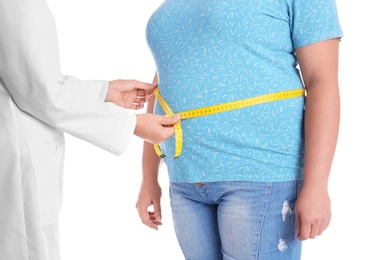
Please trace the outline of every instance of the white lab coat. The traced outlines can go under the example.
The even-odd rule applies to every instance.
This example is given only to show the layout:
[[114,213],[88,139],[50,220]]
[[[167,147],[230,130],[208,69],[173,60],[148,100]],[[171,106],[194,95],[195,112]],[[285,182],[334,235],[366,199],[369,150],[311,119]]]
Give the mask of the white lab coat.
[[117,155],[125,151],[130,142],[136,121],[135,114],[125,109],[103,102],[109,83],[105,81],[82,81],[62,75],[61,71],[55,22],[45,0],[0,0],[0,260],[60,260],[58,223],[62,192],[62,179],[64,147],[64,132],[84,140]]

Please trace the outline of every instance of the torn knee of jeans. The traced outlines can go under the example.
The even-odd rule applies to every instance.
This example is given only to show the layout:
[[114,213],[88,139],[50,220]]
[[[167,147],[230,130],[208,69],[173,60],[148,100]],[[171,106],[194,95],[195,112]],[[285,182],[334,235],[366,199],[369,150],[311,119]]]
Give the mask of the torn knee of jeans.
[[287,200],[286,200],[284,201],[283,202],[282,211],[281,213],[282,217],[282,221],[284,222],[286,218],[286,215],[293,212],[292,211],[292,210]]

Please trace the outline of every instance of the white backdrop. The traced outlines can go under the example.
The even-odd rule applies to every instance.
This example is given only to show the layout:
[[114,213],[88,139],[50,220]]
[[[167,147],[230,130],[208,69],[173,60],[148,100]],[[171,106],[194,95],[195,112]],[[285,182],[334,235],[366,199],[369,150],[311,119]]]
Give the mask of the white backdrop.
[[[388,46],[390,46],[387,13],[382,0],[362,1],[338,0],[339,14],[345,36],[342,40],[340,52],[340,87],[342,102],[342,114],[339,141],[330,179],[330,189],[333,211],[332,223],[323,235],[315,239],[304,242],[303,260],[353,259],[390,259],[388,248],[390,225],[387,206],[390,196],[390,188],[386,181],[389,173],[389,114],[390,110],[388,98],[390,85],[389,80],[390,71]],[[64,200],[61,215],[62,256],[64,260],[96,260],[163,259],[178,260],[183,259],[173,231],[168,198],[168,181],[165,167],[160,174],[160,179],[163,190],[163,226],[157,231],[149,229],[140,222],[135,206],[140,182],[142,141],[135,136],[126,153],[118,157],[82,141],[67,135]],[[58,28],[63,73],[83,79],[136,79],[150,83],[154,74],[154,62],[145,41],[145,28],[148,18],[163,0],[131,1],[127,0],[49,0]]]

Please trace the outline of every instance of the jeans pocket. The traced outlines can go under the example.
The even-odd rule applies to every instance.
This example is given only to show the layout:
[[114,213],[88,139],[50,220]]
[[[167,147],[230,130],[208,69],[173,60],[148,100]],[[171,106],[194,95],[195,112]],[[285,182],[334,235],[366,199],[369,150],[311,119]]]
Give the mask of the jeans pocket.
[[33,168],[34,173],[37,196],[41,225],[47,225],[58,221],[61,202],[62,178],[62,158],[59,158],[57,151],[59,146],[39,143],[28,143],[28,148]]

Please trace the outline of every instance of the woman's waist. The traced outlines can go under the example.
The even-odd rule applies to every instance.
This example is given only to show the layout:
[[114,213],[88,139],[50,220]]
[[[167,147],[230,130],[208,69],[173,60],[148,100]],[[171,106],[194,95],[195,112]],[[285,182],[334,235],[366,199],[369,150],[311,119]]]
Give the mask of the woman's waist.
[[[289,111],[303,108],[305,92],[304,88],[299,88],[294,89],[290,88],[282,88],[269,91],[252,91],[249,93],[246,91],[219,90],[217,93],[215,90],[210,91],[204,90],[197,92],[178,90],[169,90],[159,87],[158,88],[158,93],[167,107],[175,114],[182,113],[182,117],[188,118],[195,117],[194,112],[201,116],[216,113],[220,113],[232,110],[236,110],[254,106],[259,113],[263,109],[269,110],[278,109],[282,106],[284,107],[283,111]],[[160,113],[164,113],[165,108],[161,106],[160,99],[156,107],[156,112]],[[192,115],[188,114],[184,115],[183,113],[191,113]],[[210,109],[207,111],[204,109]]]

